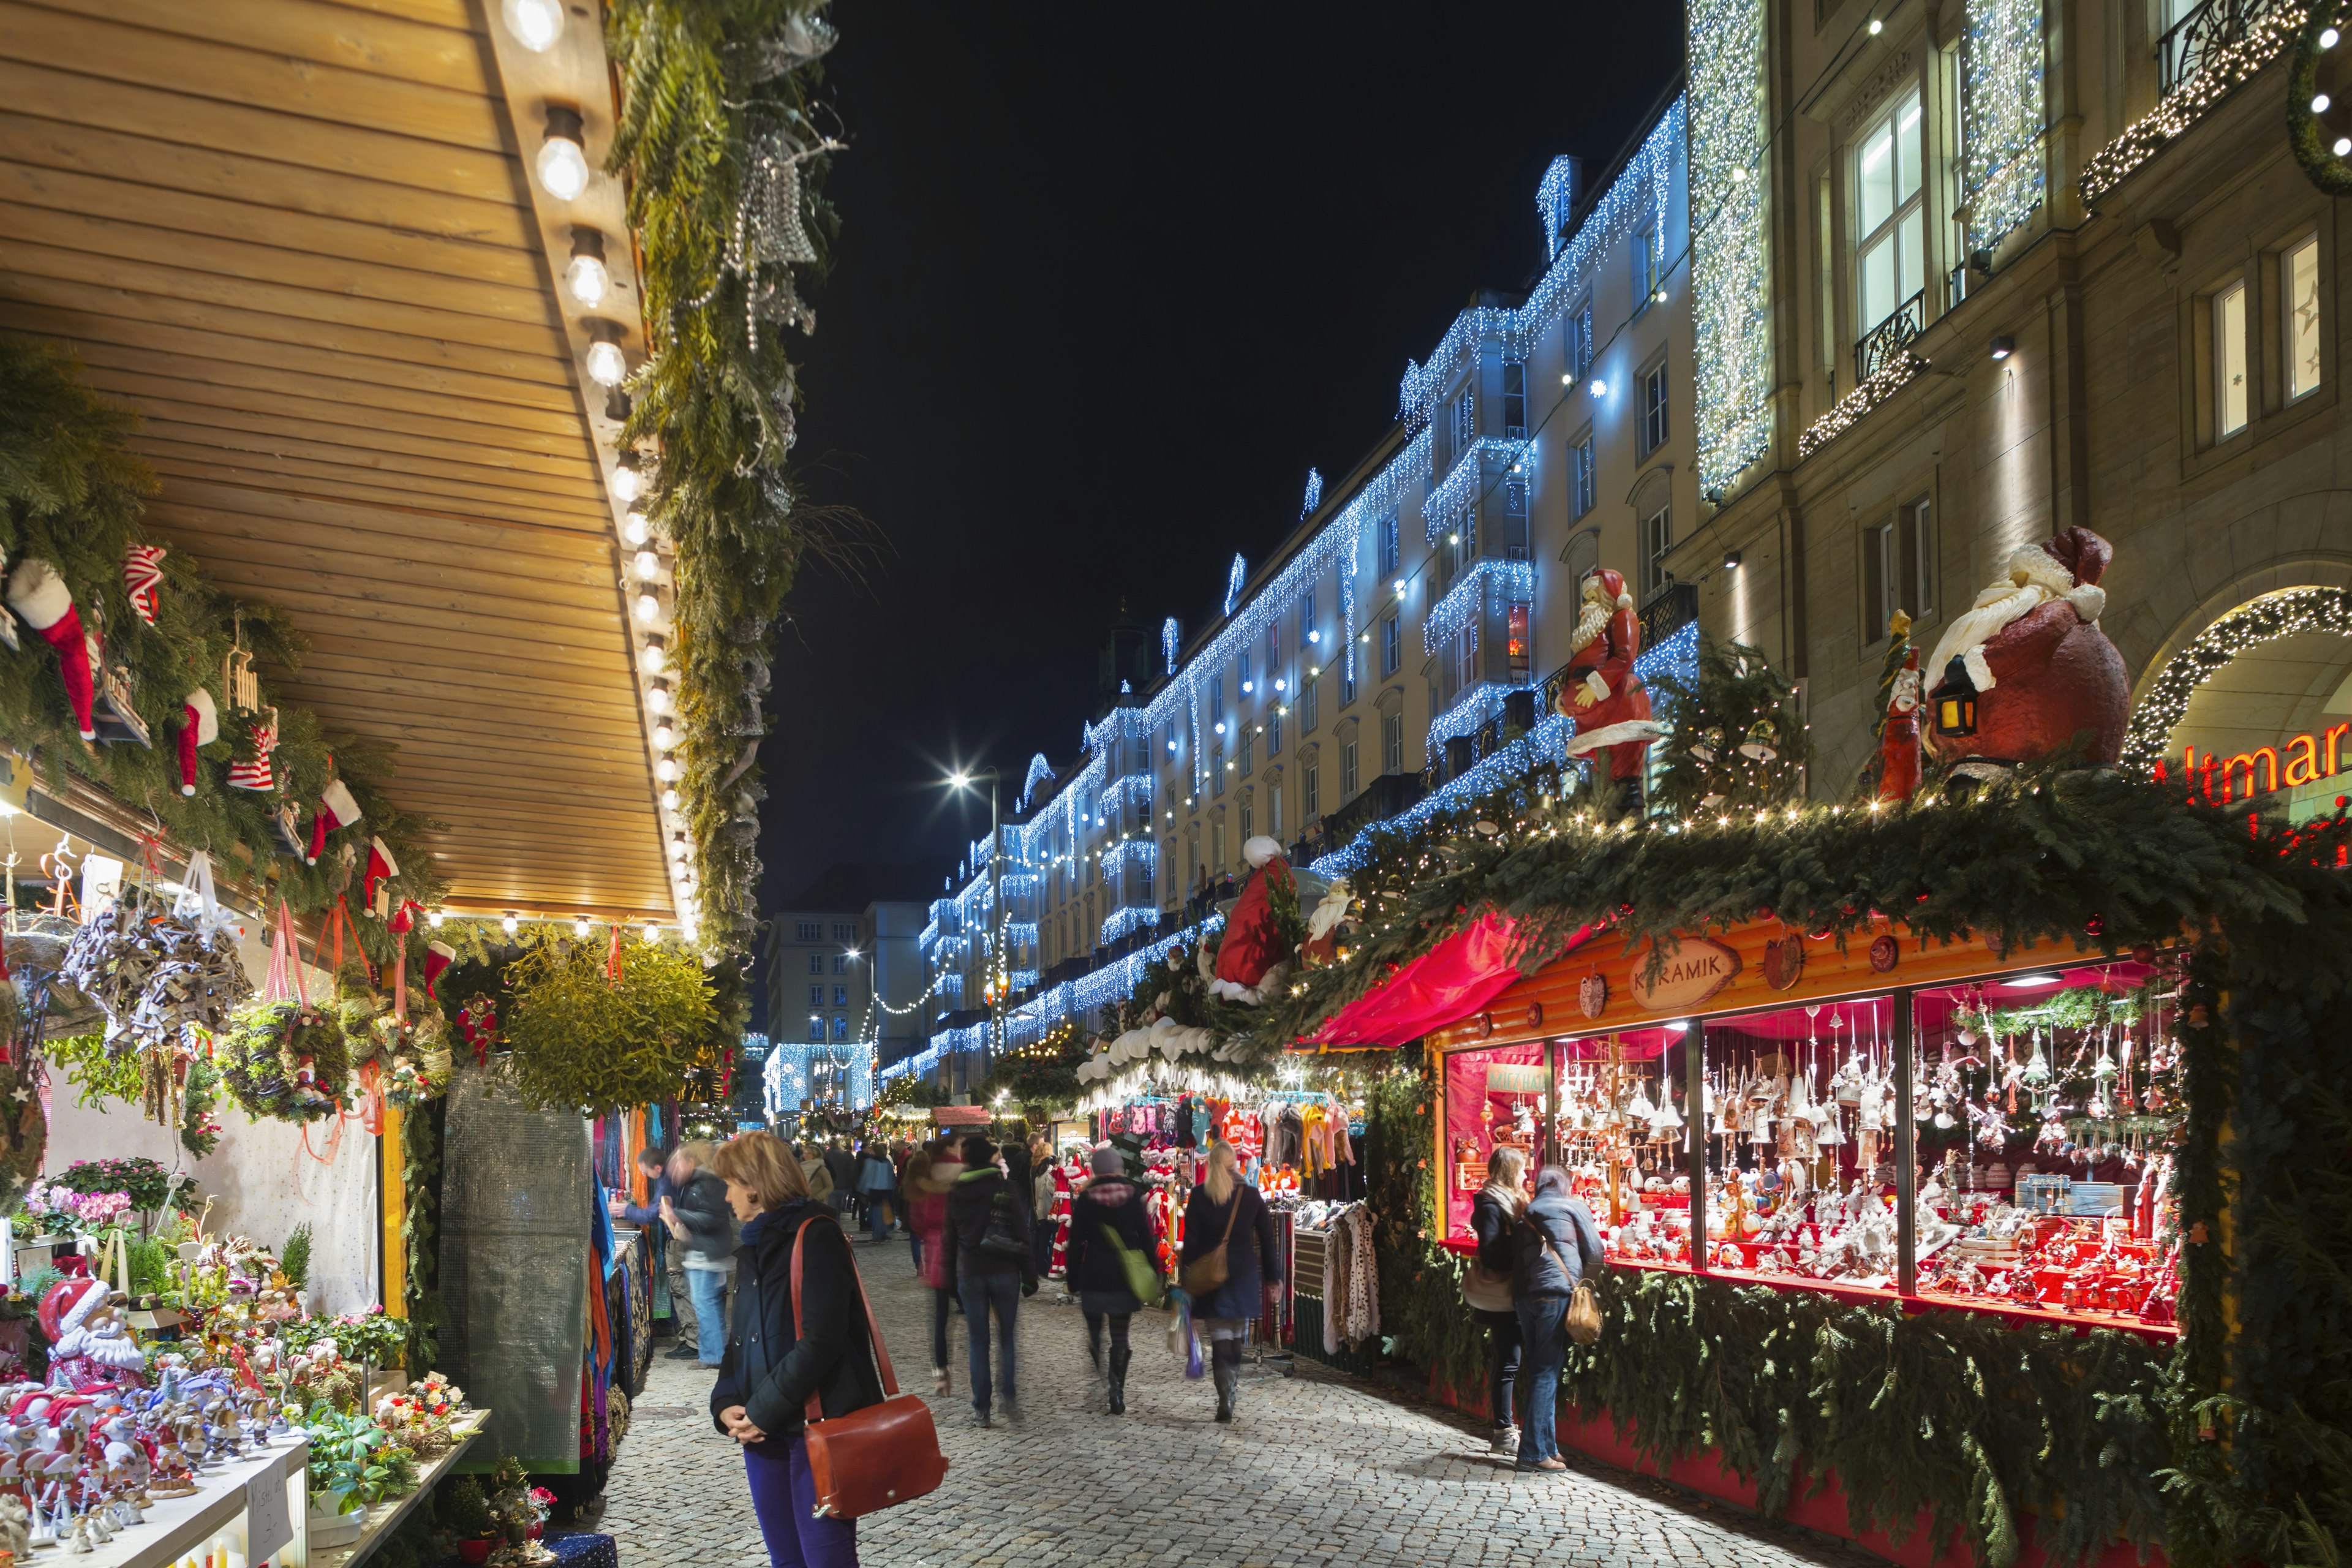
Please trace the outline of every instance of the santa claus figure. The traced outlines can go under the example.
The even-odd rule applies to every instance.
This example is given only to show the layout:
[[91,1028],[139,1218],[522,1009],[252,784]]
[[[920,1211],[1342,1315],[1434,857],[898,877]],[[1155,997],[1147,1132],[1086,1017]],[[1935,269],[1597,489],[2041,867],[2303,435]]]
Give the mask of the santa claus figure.
[[1226,923],[1211,983],[1212,993],[1223,1000],[1255,1005],[1278,986],[1289,973],[1289,952],[1279,932],[1270,896],[1276,888],[1296,892],[1292,873],[1275,839],[1256,835],[1246,841],[1243,852],[1254,870]]
[[2112,764],[2119,755],[2128,713],[2128,678],[2122,657],[2097,624],[2106,598],[2098,583],[2113,555],[2109,542],[2085,529],[2074,526],[2047,542],[2021,548],[2010,557],[2001,578],[1979,594],[1972,607],[1947,627],[1926,668],[1937,685],[1928,701],[1934,726],[1929,743],[1964,778],[1985,779],[2010,766],[2063,750],[2082,738],[2085,763]]
[[1558,701],[1558,711],[1575,721],[1575,732],[1565,750],[1571,758],[1605,751],[1609,761],[1609,775],[1622,807],[1640,805],[1644,763],[1650,742],[1666,731],[1654,721],[1647,690],[1633,666],[1641,650],[1641,632],[1632,596],[1626,593],[1622,574],[1604,568],[1590,573],[1583,581],[1580,618],[1570,640],[1573,648]]
[[49,1385],[85,1394],[110,1388],[139,1386],[145,1364],[144,1353],[130,1335],[117,1308],[123,1299],[94,1278],[70,1277],[59,1280],[46,1292],[37,1309],[39,1321],[52,1345],[48,1376]]
[[1908,801],[1916,791],[1921,774],[1921,710],[1924,698],[1916,648],[1909,650],[1893,683],[1880,741],[1880,771],[1875,798],[1888,802]]

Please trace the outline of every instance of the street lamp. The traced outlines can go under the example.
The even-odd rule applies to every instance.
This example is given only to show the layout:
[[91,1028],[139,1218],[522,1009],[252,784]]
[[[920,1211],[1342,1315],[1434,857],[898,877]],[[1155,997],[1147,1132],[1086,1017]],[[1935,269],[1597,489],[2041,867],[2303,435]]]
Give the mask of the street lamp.
[[[1003,925],[1001,868],[1002,863],[1000,775],[993,766],[978,770],[958,770],[948,776],[949,786],[959,791],[973,787],[979,780],[986,779],[989,788],[992,829],[990,838],[991,924]],[[993,984],[987,987],[991,1009],[989,1046],[983,1056],[983,1068],[989,1066],[1003,1048],[1004,1030],[1003,1008],[1010,971],[997,980],[993,972],[1002,967],[1004,945],[1001,937],[991,942],[988,953]]]

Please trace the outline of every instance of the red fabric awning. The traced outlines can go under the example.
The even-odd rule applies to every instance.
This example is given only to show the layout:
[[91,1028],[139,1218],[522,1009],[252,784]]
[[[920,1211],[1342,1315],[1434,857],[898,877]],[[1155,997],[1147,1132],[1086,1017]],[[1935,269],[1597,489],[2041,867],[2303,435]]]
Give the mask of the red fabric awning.
[[[1405,963],[1379,986],[1341,1009],[1302,1043],[1332,1047],[1398,1047],[1475,1014],[1518,979],[1515,922],[1490,912],[1465,930],[1443,940],[1428,952]],[[1589,926],[1568,944],[1570,951],[1589,937]]]

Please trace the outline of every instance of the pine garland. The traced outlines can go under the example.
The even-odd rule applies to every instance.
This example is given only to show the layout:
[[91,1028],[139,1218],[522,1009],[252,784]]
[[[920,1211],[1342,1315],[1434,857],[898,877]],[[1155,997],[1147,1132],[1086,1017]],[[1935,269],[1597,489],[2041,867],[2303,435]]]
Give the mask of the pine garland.
[[[186,551],[165,556],[155,626],[134,615],[121,579],[126,548],[149,542],[139,521],[154,479],[126,446],[136,416],[92,391],[75,360],[50,344],[0,338],[0,546],[9,565],[35,557],[53,563],[86,619],[103,617],[106,657],[131,670],[133,705],[150,730],[152,745],[82,743],[47,645],[26,629],[16,652],[0,649],[0,742],[35,760],[50,790],[62,792],[68,773],[93,781],[127,807],[154,815],[173,844],[209,851],[224,873],[263,879],[299,911],[325,910],[351,879],[338,852],[347,838],[382,836],[402,868],[394,896],[432,903],[444,887],[421,836],[441,826],[397,810],[388,797],[391,749],[329,734],[316,714],[263,693],[279,712],[279,742],[273,757],[278,796],[225,788],[223,772],[247,733],[221,690],[221,738],[203,751],[198,795],[181,795],[174,746],[184,698],[194,686],[214,688],[237,630],[261,662],[299,669],[304,645],[273,608],[236,601],[204,581]],[[331,776],[349,785],[366,819],[363,828],[339,833],[316,867],[282,849],[268,809],[283,796],[308,816]],[[393,940],[376,921],[355,921],[361,945],[379,961],[390,955]]]
[[672,659],[677,683],[681,810],[695,847],[703,932],[721,945],[748,946],[756,931],[758,807],[765,794],[754,759],[767,725],[759,702],[769,683],[772,632],[805,542],[788,471],[797,387],[779,335],[782,325],[812,325],[788,262],[763,255],[738,209],[747,183],[774,170],[761,160],[780,146],[809,153],[791,184],[793,226],[829,231],[832,213],[816,193],[830,142],[813,122],[814,59],[831,37],[808,0],[618,0],[611,8],[607,44],[624,79],[624,114],[608,165],[629,183],[631,223],[643,243],[646,322],[656,353],[633,380],[628,440],[657,444],[660,458],[646,512],[676,547],[677,593]]

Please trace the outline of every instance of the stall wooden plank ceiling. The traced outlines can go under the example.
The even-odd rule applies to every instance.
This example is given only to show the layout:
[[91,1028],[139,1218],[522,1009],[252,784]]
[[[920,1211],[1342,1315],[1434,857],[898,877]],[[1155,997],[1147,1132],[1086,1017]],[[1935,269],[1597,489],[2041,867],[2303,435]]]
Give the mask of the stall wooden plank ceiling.
[[[282,607],[312,645],[299,672],[272,671],[278,690],[341,730],[397,746],[397,802],[448,825],[432,842],[456,907],[668,918],[672,906],[611,505],[524,156],[541,128],[514,125],[486,13],[463,0],[0,0],[0,328],[69,344],[99,386],[143,415],[137,445],[162,481],[150,522],[233,593]],[[593,38],[593,10],[567,30]]]

